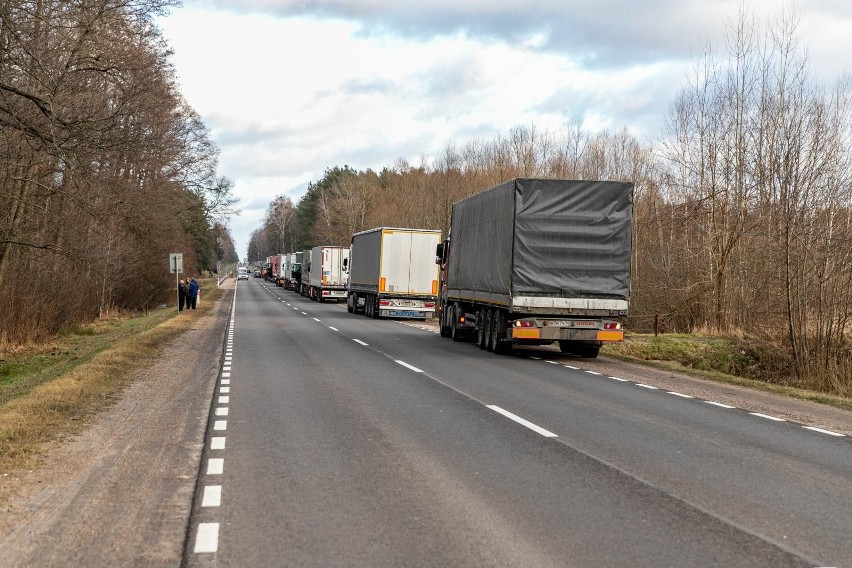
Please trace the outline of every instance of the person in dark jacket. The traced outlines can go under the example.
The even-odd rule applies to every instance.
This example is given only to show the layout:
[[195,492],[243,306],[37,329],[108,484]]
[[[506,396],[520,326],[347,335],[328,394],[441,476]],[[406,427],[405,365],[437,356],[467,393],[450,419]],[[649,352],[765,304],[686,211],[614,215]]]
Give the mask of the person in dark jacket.
[[178,303],[179,311],[183,311],[184,306],[187,302],[188,294],[188,288],[186,283],[184,279],[180,279],[178,287]]
[[187,307],[196,310],[196,303],[199,290],[199,285],[195,277],[193,276],[190,281],[188,286]]

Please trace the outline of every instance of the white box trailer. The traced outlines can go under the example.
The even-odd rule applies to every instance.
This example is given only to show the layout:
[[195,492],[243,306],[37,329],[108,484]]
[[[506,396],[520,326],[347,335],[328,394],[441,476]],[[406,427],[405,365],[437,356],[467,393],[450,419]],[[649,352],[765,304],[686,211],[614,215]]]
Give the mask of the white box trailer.
[[293,253],[288,253],[285,258],[284,287],[290,290],[298,290],[301,280],[301,268],[303,252],[295,252]]
[[347,296],[348,275],[345,271],[349,256],[349,248],[334,246],[318,246],[313,248],[311,253],[310,286],[308,295],[312,300],[321,302],[330,300],[339,301],[345,301]]
[[437,230],[380,227],[353,235],[348,266],[349,279],[347,306],[349,312],[365,313],[368,317],[423,318],[433,318],[438,290],[439,273],[435,261],[435,250],[441,239],[441,231]]

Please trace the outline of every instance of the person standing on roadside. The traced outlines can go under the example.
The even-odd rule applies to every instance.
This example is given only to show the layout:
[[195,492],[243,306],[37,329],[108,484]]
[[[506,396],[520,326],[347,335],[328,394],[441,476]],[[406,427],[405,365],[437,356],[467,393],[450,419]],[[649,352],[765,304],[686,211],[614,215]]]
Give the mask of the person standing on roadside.
[[196,303],[199,290],[199,285],[195,277],[193,276],[190,281],[188,286],[187,307],[196,310]]
[[188,298],[188,289],[185,279],[180,279],[178,287],[178,303],[179,311],[183,310]]

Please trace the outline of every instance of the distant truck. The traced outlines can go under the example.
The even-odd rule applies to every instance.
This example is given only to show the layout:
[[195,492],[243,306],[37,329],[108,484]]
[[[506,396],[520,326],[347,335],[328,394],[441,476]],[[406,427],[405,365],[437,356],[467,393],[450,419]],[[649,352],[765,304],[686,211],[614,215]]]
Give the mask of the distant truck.
[[441,231],[381,227],[357,233],[352,236],[349,260],[347,266],[349,277],[347,300],[347,310],[351,313],[362,313],[372,318],[386,317],[427,319],[433,317],[438,289],[438,270],[434,262],[434,250],[441,240]]
[[311,258],[312,254],[312,249],[309,249],[302,251],[301,276],[297,291],[303,296],[308,296],[310,285]]
[[630,288],[633,183],[604,181],[581,181],[516,178],[453,204],[449,237],[436,250],[441,270],[439,326],[441,335],[458,341],[474,337],[480,348],[504,354],[514,345],[540,345],[558,343],[561,352],[594,359],[604,342],[623,340],[622,318],[627,316]]
[[315,301],[345,301],[347,297],[347,291],[348,275],[345,271],[349,256],[349,248],[333,246],[317,246],[312,249],[310,279],[308,297]]
[[285,274],[285,269],[286,255],[282,254],[273,256],[273,276],[272,281],[278,286],[284,286]]
[[291,290],[297,290],[301,282],[301,274],[302,252],[293,252],[285,255],[284,284],[284,288]]

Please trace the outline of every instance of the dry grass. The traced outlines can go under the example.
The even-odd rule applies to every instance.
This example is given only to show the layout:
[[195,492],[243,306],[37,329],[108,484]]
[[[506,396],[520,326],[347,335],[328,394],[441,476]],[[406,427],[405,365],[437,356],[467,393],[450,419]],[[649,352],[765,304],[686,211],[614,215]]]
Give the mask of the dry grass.
[[[89,340],[89,353],[63,365],[58,372],[48,369],[39,380],[25,374],[12,384],[2,385],[0,400],[7,400],[0,407],[0,473],[33,467],[46,444],[63,439],[80,431],[98,411],[114,403],[123,390],[134,380],[132,370],[146,367],[154,361],[164,345],[180,335],[190,327],[193,321],[209,312],[222,293],[216,286],[206,285],[204,300],[194,312],[184,312],[178,316],[171,307],[140,318],[125,318],[113,317],[95,324],[93,335],[78,336]],[[28,357],[45,358],[42,348]],[[16,390],[15,396],[9,396],[8,390]]]

